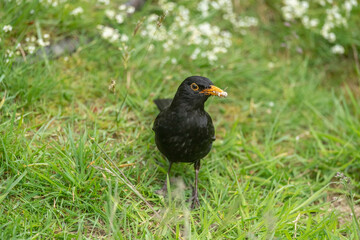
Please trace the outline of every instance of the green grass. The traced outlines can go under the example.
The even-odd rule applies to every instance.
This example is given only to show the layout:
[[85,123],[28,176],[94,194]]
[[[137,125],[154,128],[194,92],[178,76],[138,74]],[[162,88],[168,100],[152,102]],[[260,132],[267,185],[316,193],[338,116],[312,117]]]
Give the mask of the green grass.
[[[8,38],[1,32],[0,55],[20,41],[28,34],[37,32],[36,24],[26,25],[29,19],[35,19],[41,29],[60,39],[64,35],[78,35],[81,47],[73,54],[54,59],[41,59],[34,62],[29,61],[11,65],[0,59],[0,99],[6,96],[0,112],[0,239],[98,239],[174,239],[180,237],[187,239],[359,239],[360,195],[360,116],[359,73],[352,52],[344,56],[324,56],[308,50],[303,54],[281,48],[282,36],[287,34],[281,23],[265,21],[244,36],[234,33],[233,45],[227,54],[220,56],[219,64],[189,62],[188,54],[175,51],[166,54],[157,43],[153,52],[147,52],[151,39],[145,42],[136,36],[129,39],[132,51],[129,59],[124,62],[120,51],[100,38],[95,29],[96,25],[106,21],[96,8],[88,8],[90,13],[79,18],[67,18],[65,12],[76,7],[77,3],[59,7],[62,11],[30,3],[20,11],[16,11],[16,3],[0,3],[0,16],[16,28]],[[213,118],[217,139],[211,152],[201,163],[199,188],[201,207],[191,211],[187,200],[191,194],[194,175],[193,166],[185,164],[174,164],[170,180],[171,190],[166,198],[156,195],[154,191],[162,187],[168,164],[156,148],[151,128],[158,111],[152,100],[159,97],[172,97],[181,81],[191,75],[202,75],[208,77],[219,87],[226,88],[229,95],[227,99],[210,98],[205,107]],[[138,19],[157,8],[149,2],[142,11],[136,14],[122,29],[131,35]],[[123,181],[121,175],[101,149],[109,156],[151,206],[153,210]],[[310,46],[318,43],[323,50],[328,43],[309,36]],[[351,180],[348,184],[334,176],[341,171]],[[167,56],[178,59],[178,65],[162,61]],[[113,78],[116,82],[115,91],[107,89]],[[253,7],[248,11],[256,13],[260,9]],[[31,17],[30,10],[35,9],[36,17]],[[85,7],[91,3],[79,2]],[[275,66],[269,69],[269,61]]]

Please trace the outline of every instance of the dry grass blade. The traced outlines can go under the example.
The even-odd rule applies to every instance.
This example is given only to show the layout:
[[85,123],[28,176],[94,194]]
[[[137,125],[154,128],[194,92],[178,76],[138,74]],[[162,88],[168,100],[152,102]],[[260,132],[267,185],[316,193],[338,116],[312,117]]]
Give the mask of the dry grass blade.
[[5,90],[4,95],[1,101],[0,102],[0,110],[5,102],[6,96],[6,92]]
[[121,168],[123,168],[135,165],[137,163],[129,163],[127,164],[122,164],[118,166]]

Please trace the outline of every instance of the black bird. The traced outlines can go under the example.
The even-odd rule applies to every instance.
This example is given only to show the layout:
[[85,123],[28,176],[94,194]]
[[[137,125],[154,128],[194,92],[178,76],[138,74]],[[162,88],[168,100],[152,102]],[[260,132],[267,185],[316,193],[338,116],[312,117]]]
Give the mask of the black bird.
[[[176,162],[183,162],[194,163],[195,173],[195,186],[192,197],[192,208],[199,204],[198,195],[198,174],[200,166],[200,160],[206,156],[209,152],[215,139],[215,132],[211,117],[204,109],[204,104],[208,98],[212,95],[220,97],[226,97],[227,93],[217,87],[207,78],[199,76],[192,76],[187,78],[182,82],[177,91],[173,100],[169,99],[155,99],[155,103],[161,111],[155,120],[153,128],[156,144],[161,153],[165,155],[169,162],[168,174],[169,176],[172,164]],[[163,188],[158,192],[166,194],[167,190],[167,182],[166,178]]]

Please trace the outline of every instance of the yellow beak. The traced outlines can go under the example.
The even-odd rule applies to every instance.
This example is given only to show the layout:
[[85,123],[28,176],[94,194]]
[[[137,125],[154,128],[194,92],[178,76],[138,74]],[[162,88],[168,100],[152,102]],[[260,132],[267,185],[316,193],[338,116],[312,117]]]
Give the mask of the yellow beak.
[[210,85],[210,88],[202,90],[200,93],[203,93],[207,95],[212,95],[220,97],[227,97],[227,92],[226,92],[219,88],[213,85]]

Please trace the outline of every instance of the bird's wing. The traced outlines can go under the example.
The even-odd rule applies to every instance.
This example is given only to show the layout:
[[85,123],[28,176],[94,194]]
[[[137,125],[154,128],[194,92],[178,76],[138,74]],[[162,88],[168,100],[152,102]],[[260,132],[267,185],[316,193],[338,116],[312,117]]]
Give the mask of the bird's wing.
[[214,141],[216,140],[215,131],[215,129],[212,122],[211,116],[207,113],[206,114],[208,120],[207,123],[207,129],[209,132],[209,136],[211,136],[211,140]]
[[172,101],[172,99],[155,99],[154,102],[157,106],[160,111],[162,111],[168,107],[168,105],[169,107]]

